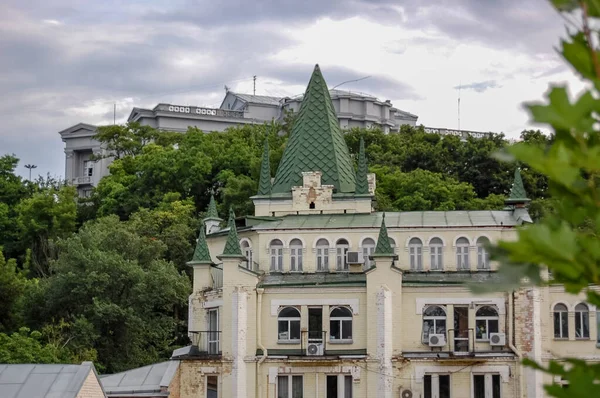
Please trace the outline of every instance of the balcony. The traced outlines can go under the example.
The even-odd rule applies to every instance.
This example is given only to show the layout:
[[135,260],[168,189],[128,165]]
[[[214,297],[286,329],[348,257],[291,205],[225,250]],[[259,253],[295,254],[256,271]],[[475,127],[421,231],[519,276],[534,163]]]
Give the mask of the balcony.
[[84,176],[80,177],[76,177],[72,179],[72,184],[76,186],[80,185],[84,185],[88,184],[88,185],[92,183],[92,177],[88,176]]
[[190,331],[189,333],[192,344],[188,354],[191,357],[200,357],[204,358],[209,357],[216,357],[221,356],[220,340],[222,331]]

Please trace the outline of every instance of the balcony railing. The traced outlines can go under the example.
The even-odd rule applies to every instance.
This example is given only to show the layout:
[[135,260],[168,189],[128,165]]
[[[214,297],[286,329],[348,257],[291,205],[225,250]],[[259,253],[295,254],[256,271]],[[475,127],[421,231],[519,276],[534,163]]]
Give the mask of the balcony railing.
[[189,331],[190,339],[192,343],[192,348],[190,352],[190,356],[216,356],[221,355],[220,340],[222,331]]
[[72,181],[73,185],[77,185],[90,184],[92,183],[92,177],[88,176],[83,176],[81,177],[74,177]]
[[223,269],[218,267],[211,267],[211,269],[212,287],[214,289],[222,289],[223,285]]

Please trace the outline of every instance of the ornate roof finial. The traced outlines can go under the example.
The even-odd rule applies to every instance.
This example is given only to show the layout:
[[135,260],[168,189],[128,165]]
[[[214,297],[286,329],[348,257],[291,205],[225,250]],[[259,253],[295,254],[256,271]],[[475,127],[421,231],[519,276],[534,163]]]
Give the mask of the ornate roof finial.
[[508,205],[519,205],[523,206],[531,201],[527,196],[523,183],[519,167],[517,167],[514,174],[514,178],[510,193],[509,198],[504,201]]
[[223,252],[218,258],[236,257],[243,258],[238,236],[236,227],[235,222],[235,214],[232,207],[230,209],[228,224],[229,231]]
[[211,192],[211,196],[207,211],[206,216],[203,220],[215,220],[222,221],[218,214],[216,204],[214,197],[214,196]]
[[356,178],[356,194],[369,194],[369,185],[367,176],[368,172],[368,167],[366,159],[364,141],[363,137],[361,137],[360,142],[358,164],[358,168]]
[[265,137],[263,155],[261,164],[259,184],[258,191],[257,195],[270,195],[271,191],[271,180],[270,167],[269,148],[268,137]]
[[198,264],[213,264],[209,250],[206,240],[205,231],[204,225],[201,225],[199,235],[197,241],[196,247],[191,261],[188,262],[187,265],[192,266]]
[[390,240],[388,235],[386,226],[385,221],[385,213],[383,213],[382,220],[377,243],[375,250],[373,254],[374,257],[395,257],[394,251],[390,243]]

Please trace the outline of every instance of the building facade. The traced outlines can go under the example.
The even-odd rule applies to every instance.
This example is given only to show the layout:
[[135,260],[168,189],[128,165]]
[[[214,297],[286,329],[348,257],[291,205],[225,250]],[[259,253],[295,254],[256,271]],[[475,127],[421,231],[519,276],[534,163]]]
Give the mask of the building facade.
[[298,117],[274,179],[269,175],[269,151],[266,145],[258,193],[253,198],[256,213],[238,219],[231,212],[224,229],[212,199],[193,257],[189,264],[193,269],[193,292],[189,299],[189,329],[192,345],[175,351],[172,359],[179,361],[178,397],[291,397],[355,398],[359,397],[492,398],[544,397],[543,383],[558,382],[519,364],[523,357],[548,362],[552,354],[576,354],[592,362],[600,359],[597,309],[557,286],[527,287],[514,292],[496,292],[474,295],[470,285],[498,282],[497,265],[489,260],[487,245],[498,240],[516,240],[516,227],[532,222],[526,208],[527,200],[518,169],[506,209],[495,211],[374,212],[371,205],[377,182],[368,172],[364,146],[360,150],[357,171],[351,162],[327,87],[317,65],[310,81]]

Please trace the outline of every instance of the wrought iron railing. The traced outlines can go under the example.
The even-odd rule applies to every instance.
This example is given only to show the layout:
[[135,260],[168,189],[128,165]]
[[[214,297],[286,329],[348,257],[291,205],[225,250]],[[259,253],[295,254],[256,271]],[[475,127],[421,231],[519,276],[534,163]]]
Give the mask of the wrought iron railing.
[[474,329],[471,328],[467,329],[448,329],[448,341],[447,343],[450,351],[457,352],[462,352],[471,353],[475,351]]
[[192,344],[192,348],[189,355],[196,356],[202,356],[221,355],[221,349],[220,345],[221,335],[222,331],[189,331],[189,336]]
[[77,177],[73,178],[73,183],[74,185],[87,184],[91,184],[91,177],[89,176],[80,176],[82,177]]

